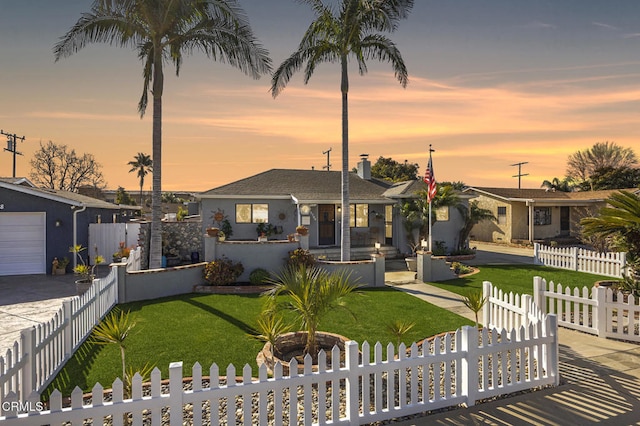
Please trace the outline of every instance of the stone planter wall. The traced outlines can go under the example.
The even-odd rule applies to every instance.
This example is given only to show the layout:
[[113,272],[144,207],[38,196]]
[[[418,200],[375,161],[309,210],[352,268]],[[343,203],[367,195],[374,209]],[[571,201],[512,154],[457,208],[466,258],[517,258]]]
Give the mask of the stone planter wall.
[[[168,249],[172,249],[172,254],[178,257],[180,263],[191,263],[191,253],[195,252],[199,253],[199,259],[204,259],[204,246],[201,222],[162,222],[163,241]],[[151,222],[146,222],[141,224],[139,239],[139,244],[142,248],[142,252],[141,256],[142,262],[142,269],[148,269],[149,265],[150,233]]]

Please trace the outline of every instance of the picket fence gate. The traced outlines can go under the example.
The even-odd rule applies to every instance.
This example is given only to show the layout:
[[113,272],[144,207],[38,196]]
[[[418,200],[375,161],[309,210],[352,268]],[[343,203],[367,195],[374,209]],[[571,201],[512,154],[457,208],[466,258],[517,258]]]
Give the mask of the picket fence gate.
[[[120,379],[113,382],[110,400],[104,400],[102,385],[95,384],[92,394],[97,397],[90,402],[83,400],[82,391],[78,388],[72,393],[70,406],[63,408],[61,395],[57,390],[51,395],[47,411],[27,410],[33,406],[24,403],[20,408],[27,413],[18,414],[18,409],[4,413],[0,420],[1,425],[80,423],[92,418],[95,425],[107,420],[116,425],[123,425],[123,417],[128,417],[132,424],[250,424],[360,424],[376,422],[461,404],[473,405],[479,400],[533,388],[559,384],[557,325],[556,315],[545,315],[535,309],[529,309],[527,314],[507,299],[502,298],[498,309],[513,312],[509,321],[507,315],[495,315],[497,329],[467,327],[411,345],[409,350],[402,343],[396,352],[392,344],[387,345],[384,358],[382,345],[378,343],[371,349],[367,341],[362,344],[360,354],[357,342],[350,341],[345,344],[344,363],[340,363],[340,350],[335,346],[329,364],[325,352],[320,354],[318,367],[313,370],[310,357],[305,357],[302,372],[298,372],[298,363],[292,359],[290,376],[283,376],[282,367],[278,362],[272,378],[267,376],[266,366],[260,366],[256,379],[249,364],[244,366],[241,377],[236,377],[236,368],[230,364],[226,370],[226,378],[237,378],[229,382],[221,381],[218,366],[214,363],[210,368],[208,377],[203,377],[200,364],[193,365],[191,386],[184,387],[182,362],[170,364],[168,384],[163,385],[158,368],[152,373],[150,384],[144,386],[139,375],[134,376],[131,397],[125,397]],[[18,401],[16,394],[10,394],[8,401]],[[514,329],[510,324],[520,324]]]
[[576,247],[553,247],[535,243],[534,246],[534,263],[538,265],[542,265],[561,269],[565,269],[613,277],[623,277],[627,274],[626,267],[626,253],[620,252],[599,253],[594,251]]
[[546,280],[540,277],[534,277],[533,295],[535,304],[546,313],[556,314],[560,326],[581,331],[602,337],[608,337],[636,342],[640,342],[640,298],[633,295],[615,291],[610,288],[603,286],[594,287],[590,290],[586,287],[572,289]]
[[19,340],[6,352],[5,356],[0,356],[0,416],[8,411],[8,401],[39,401],[39,395],[89,335],[94,327],[118,301],[117,268],[113,267],[107,277],[94,280],[90,288],[82,295],[64,301],[60,310],[47,322],[22,330]]

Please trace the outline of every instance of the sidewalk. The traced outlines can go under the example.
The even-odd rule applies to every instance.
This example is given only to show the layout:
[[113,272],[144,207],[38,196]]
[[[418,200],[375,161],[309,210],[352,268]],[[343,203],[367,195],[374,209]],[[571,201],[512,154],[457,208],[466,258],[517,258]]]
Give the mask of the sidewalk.
[[[561,386],[524,394],[432,415],[425,416],[397,423],[401,425],[477,425],[481,424],[506,425],[584,425],[592,424],[611,425],[640,424],[640,345],[601,338],[568,329],[559,328],[559,341]],[[395,271],[385,274],[387,284],[436,305],[452,311],[473,321],[474,315],[460,300],[458,295],[415,280],[415,272]]]

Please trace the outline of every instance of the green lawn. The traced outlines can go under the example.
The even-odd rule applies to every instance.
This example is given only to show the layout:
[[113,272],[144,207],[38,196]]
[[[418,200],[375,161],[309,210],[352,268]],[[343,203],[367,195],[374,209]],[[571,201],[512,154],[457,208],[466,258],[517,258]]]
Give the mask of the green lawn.
[[545,279],[564,286],[577,287],[592,287],[595,281],[611,279],[612,278],[602,276],[548,267],[522,264],[523,265],[479,265],[480,272],[471,276],[430,284],[461,295],[465,295],[472,289],[482,289],[482,282],[488,281],[505,292],[511,292],[523,294],[532,294],[533,288],[533,276],[540,276]]
[[[184,376],[190,376],[190,368],[196,361],[201,363],[205,375],[213,362],[217,363],[223,375],[228,364],[233,363],[239,373],[245,364],[249,364],[257,372],[255,358],[263,343],[249,337],[263,302],[259,296],[249,295],[211,295],[189,294],[170,298],[120,305],[121,309],[131,311],[136,317],[138,324],[126,343],[127,364],[139,368],[149,361],[156,364],[162,371],[163,378],[168,378],[168,363],[175,361],[184,361]],[[378,341],[386,345],[390,340],[395,342],[386,329],[387,325],[399,318],[417,323],[403,341],[408,344],[444,331],[454,330],[463,325],[473,325],[470,321],[450,312],[427,303],[415,297],[390,288],[364,289],[361,293],[348,296],[347,305],[355,317],[343,310],[332,311],[321,325],[321,330],[338,333],[361,343],[366,340],[372,344]],[[76,385],[88,392],[97,381],[109,388],[115,378],[121,374],[119,350],[114,346],[103,346],[92,344],[88,339],[74,355],[44,394],[57,387],[67,396]]]

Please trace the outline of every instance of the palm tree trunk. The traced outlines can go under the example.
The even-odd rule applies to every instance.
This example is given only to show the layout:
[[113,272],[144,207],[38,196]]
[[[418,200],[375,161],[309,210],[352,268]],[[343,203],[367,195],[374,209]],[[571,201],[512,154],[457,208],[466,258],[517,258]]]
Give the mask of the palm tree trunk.
[[349,153],[348,146],[349,142],[348,121],[348,95],[349,83],[348,78],[347,59],[344,55],[341,60],[341,67],[342,71],[341,76],[342,108],[342,148],[341,195],[342,214],[341,233],[341,261],[350,261],[350,250],[351,246],[350,237],[350,220],[349,197]]
[[[156,47],[155,52],[153,76],[153,118],[152,149],[152,156],[154,167],[154,172],[152,178],[152,215],[150,244],[149,265],[150,269],[160,268],[162,255],[161,192],[162,145],[162,105],[163,77],[161,49]],[[156,42],[156,46],[160,44]]]

